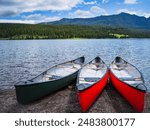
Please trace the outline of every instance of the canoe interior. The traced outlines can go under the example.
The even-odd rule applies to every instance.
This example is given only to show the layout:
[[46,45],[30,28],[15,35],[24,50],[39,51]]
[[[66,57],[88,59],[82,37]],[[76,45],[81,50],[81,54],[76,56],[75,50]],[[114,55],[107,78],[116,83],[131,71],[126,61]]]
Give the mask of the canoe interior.
[[[22,104],[27,104],[37,100],[49,94],[59,90],[74,82],[75,82],[79,70],[84,63],[84,57],[82,57],[75,60],[58,65],[51,68],[44,72],[38,76],[28,81],[24,82],[20,82],[17,84],[15,86],[17,101]],[[53,76],[54,75],[56,76]]]
[[127,62],[120,57],[116,57],[114,61],[112,63],[110,67],[110,69],[115,76],[120,80],[128,84],[129,84],[129,85],[142,90],[146,90],[145,86],[144,85],[143,86],[144,82],[142,75],[137,69],[137,68]]
[[84,62],[84,57],[81,57],[77,59],[72,61],[66,62],[62,64],[57,65],[49,69],[36,77],[30,80],[24,81],[26,82],[20,82],[16,84],[18,85],[28,85],[37,83],[41,83],[45,82],[54,81],[70,75],[78,71],[82,66]]
[[99,58],[101,57],[96,57],[96,58],[84,66],[80,71],[78,77],[77,86],[78,90],[83,90],[89,88],[89,87],[97,82],[105,75],[107,71],[107,67],[104,62]]

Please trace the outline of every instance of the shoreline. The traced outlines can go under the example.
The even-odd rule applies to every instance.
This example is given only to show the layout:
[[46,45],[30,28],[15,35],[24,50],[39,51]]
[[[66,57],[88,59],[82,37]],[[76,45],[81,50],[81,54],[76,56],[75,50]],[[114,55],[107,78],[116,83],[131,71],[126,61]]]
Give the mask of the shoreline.
[[96,39],[94,40],[108,39],[150,39],[150,37],[143,37],[145,38],[140,37],[136,37],[122,38],[113,38],[107,37],[109,38],[104,37],[106,38],[67,38],[61,39],[63,38],[58,39],[60,38],[54,39],[50,38],[52,39],[43,39],[45,38],[41,39],[15,39],[7,38],[9,39],[5,38],[0,38],[0,40],[13,40],[11,41],[20,40],[87,40],[85,39],[90,40]]
[[[65,88],[47,96],[41,99],[27,105],[22,105],[18,103],[16,99],[15,91],[14,89],[0,90],[0,102],[1,106],[0,109],[0,113],[80,113],[81,111],[77,97],[77,90],[76,90],[74,85],[72,85]],[[99,96],[96,101],[89,110],[88,112],[91,113],[136,113],[136,112],[130,104],[110,85],[107,85],[105,89],[103,91]],[[143,112],[145,113],[149,113],[150,111],[150,93],[147,93],[145,97],[145,107]]]

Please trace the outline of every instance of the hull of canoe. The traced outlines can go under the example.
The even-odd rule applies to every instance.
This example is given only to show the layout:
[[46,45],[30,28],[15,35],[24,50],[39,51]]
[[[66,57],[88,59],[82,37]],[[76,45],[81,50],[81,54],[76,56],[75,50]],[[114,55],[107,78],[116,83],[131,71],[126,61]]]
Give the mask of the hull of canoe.
[[144,108],[144,102],[145,92],[139,90],[135,88],[134,88],[131,86],[121,81],[110,71],[109,70],[110,79],[113,85],[126,100],[132,105],[137,112],[142,112]]
[[78,91],[78,97],[82,112],[86,112],[95,101],[106,85],[108,81],[108,71],[103,78],[95,84],[85,90],[81,91]]
[[40,83],[29,85],[19,86],[15,86],[16,91],[17,101],[22,104],[26,104],[32,102],[45,96],[58,90],[63,88],[72,83],[75,82],[77,76],[77,72],[75,73],[70,75],[61,79],[60,79],[53,81]]

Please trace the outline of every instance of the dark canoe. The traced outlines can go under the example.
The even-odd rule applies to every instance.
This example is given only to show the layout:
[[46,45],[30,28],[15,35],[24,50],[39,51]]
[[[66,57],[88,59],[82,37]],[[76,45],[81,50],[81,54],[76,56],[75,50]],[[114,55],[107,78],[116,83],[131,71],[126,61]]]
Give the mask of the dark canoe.
[[84,63],[84,57],[80,57],[80,58],[67,62],[57,65],[47,70],[41,74],[34,78],[30,80],[23,82],[19,82],[16,84],[15,85],[17,101],[22,104],[26,104],[34,101],[41,98],[42,97],[54,92],[70,84],[76,80],[78,71],[80,70]]
[[110,77],[111,81],[114,86],[127,101],[134,107],[137,112],[142,112],[144,108],[144,99],[146,91],[146,86],[145,88],[143,77],[139,70],[136,67],[124,60],[120,57],[116,57],[115,59],[110,66]]
[[79,72],[77,79],[77,84],[76,84],[78,91],[78,97],[82,112],[86,112],[95,101],[106,85],[108,80],[108,69],[106,65],[101,59],[100,57],[96,57],[96,58],[84,66]]

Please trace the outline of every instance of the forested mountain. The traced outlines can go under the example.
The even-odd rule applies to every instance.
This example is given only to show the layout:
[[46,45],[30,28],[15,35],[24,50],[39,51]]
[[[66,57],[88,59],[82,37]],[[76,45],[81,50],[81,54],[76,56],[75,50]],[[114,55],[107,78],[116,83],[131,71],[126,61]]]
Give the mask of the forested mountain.
[[58,21],[44,23],[40,23],[43,24],[60,25],[78,25],[99,26],[99,25],[102,26],[106,26],[119,27],[128,28],[141,29],[145,29],[150,30],[150,18],[146,18],[142,16],[141,18],[141,16],[133,15],[125,13],[119,13],[121,14],[114,15],[104,16],[100,16],[92,18],[76,18],[72,19],[64,18]]

